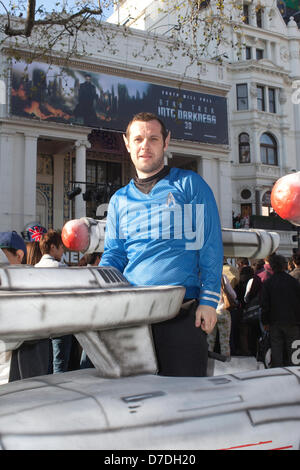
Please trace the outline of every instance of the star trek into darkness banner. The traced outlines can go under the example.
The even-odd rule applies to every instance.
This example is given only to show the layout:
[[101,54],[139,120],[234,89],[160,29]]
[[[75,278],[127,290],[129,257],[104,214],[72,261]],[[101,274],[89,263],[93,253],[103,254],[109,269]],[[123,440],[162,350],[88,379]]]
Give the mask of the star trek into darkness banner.
[[47,121],[53,121],[67,124],[88,126],[93,128],[108,129],[124,132],[128,123],[134,114],[142,111],[153,112],[163,120],[170,131],[172,138],[216,144],[228,144],[227,98],[163,86],[126,78],[74,69],[34,62],[30,64],[21,61],[14,61],[12,68],[11,107],[11,115]]

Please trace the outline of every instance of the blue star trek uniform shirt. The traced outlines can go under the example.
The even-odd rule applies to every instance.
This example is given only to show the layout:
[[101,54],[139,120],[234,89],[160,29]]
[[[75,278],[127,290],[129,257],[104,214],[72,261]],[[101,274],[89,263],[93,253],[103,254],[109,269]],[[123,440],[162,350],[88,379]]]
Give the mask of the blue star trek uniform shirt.
[[223,245],[218,211],[212,191],[202,177],[193,171],[171,168],[168,174],[158,181],[148,194],[141,192],[136,186],[133,180],[126,186],[117,191],[110,200],[107,219],[104,252],[99,266],[113,266],[123,273],[132,285],[183,285],[186,289],[185,298],[198,298],[201,305],[209,305],[216,308],[220,297],[220,285],[223,262]]

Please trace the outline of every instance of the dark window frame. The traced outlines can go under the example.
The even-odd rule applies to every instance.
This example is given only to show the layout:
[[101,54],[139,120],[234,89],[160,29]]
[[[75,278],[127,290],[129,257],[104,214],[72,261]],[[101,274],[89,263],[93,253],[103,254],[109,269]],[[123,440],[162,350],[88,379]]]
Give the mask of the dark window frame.
[[[277,144],[276,140],[270,133],[266,132],[261,135],[260,140],[260,149],[261,163],[264,164],[274,166],[278,166],[278,155]],[[262,142],[262,139],[264,135],[268,136],[273,143],[269,144]],[[274,158],[274,164],[272,161]]]
[[[257,85],[257,107],[259,111],[266,111],[265,100],[265,87],[261,85]],[[259,96],[259,92],[261,91],[261,96]]]
[[245,51],[246,60],[251,60],[252,58],[252,51],[250,46],[246,46]]
[[[250,138],[248,133],[242,132],[244,133],[239,134],[239,163],[242,164],[249,163],[251,162],[250,145]],[[245,152],[248,152],[248,154],[246,158],[245,157]],[[243,139],[245,136],[247,140],[243,140]]]
[[268,110],[271,114],[272,113],[276,114],[276,92],[275,88],[269,87],[268,90]]
[[249,4],[245,3],[243,3],[243,13],[244,21],[243,19],[244,24],[249,24]]
[[263,12],[264,10],[261,6],[259,9],[259,6],[256,10],[256,21],[257,27],[262,28],[263,28]]
[[[241,84],[236,84],[237,107],[237,110],[247,110],[249,109],[248,96],[248,84],[243,83]],[[240,92],[243,90],[246,92],[244,94]],[[243,101],[244,99],[244,103],[243,105]]]
[[264,50],[259,48],[256,48],[256,60],[260,60],[264,58]]

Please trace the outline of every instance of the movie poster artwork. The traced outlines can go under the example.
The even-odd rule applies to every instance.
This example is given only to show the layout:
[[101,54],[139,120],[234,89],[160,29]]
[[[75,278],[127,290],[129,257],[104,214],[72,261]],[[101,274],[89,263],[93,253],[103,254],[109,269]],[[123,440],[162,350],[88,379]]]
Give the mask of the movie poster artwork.
[[172,138],[218,144],[228,144],[227,103],[226,98],[207,94],[198,93],[100,73],[90,72],[41,63],[29,63],[14,61],[12,69],[11,107],[11,115],[41,120],[49,122],[53,121],[66,124],[86,126],[101,129],[109,129],[124,132],[128,123],[134,114],[143,111],[153,112],[163,120],[170,131]]

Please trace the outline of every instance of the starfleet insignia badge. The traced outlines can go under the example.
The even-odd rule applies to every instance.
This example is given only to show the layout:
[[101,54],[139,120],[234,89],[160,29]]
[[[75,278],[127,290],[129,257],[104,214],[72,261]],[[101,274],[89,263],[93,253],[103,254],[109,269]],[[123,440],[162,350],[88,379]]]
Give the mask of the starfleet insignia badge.
[[174,207],[176,204],[176,202],[174,197],[172,193],[170,192],[168,195],[166,203],[167,207]]

